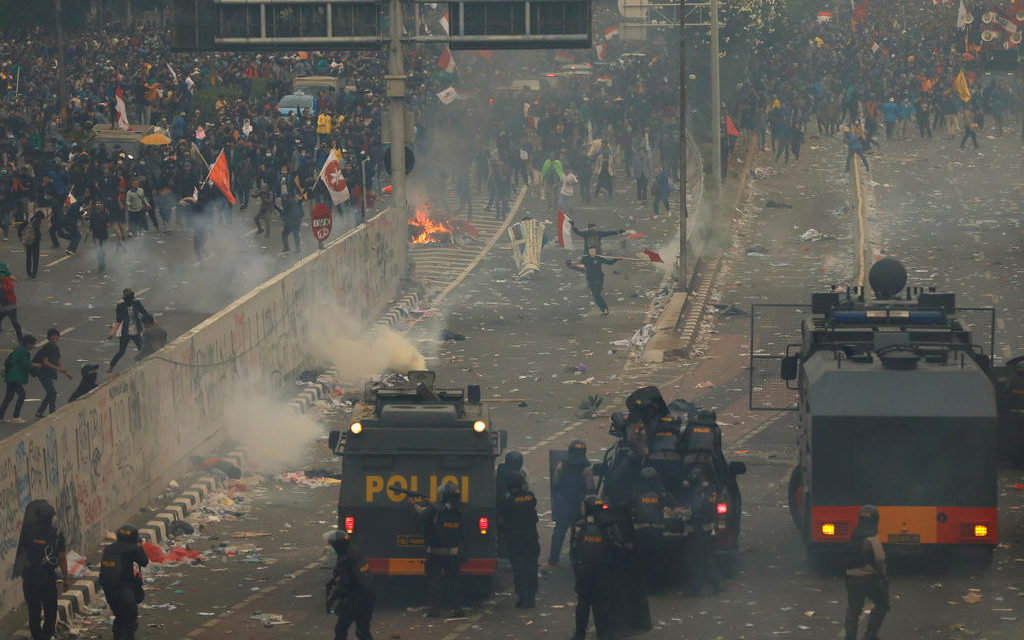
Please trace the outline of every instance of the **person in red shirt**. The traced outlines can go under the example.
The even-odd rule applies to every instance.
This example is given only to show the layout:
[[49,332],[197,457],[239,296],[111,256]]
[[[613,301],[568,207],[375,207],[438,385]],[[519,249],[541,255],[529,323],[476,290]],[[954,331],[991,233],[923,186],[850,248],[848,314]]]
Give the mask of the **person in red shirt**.
[[3,318],[9,318],[15,330],[18,342],[21,343],[23,335],[21,327],[17,317],[16,298],[13,279],[9,270],[6,264],[0,262],[0,331],[2,331]]

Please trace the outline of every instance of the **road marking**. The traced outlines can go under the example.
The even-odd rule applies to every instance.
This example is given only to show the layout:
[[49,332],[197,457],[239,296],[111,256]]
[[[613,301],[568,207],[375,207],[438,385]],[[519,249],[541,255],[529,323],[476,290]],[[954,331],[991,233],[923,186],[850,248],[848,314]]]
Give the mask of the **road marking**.
[[62,257],[43,266],[47,267],[52,267],[61,263],[73,257],[70,255],[66,255]]
[[71,326],[61,331],[61,336],[65,336],[75,330],[76,328],[75,326]]
[[858,283],[860,287],[864,287],[866,275],[865,264],[865,228],[863,212],[863,200],[861,192],[861,184],[859,166],[855,161],[854,164],[857,201],[858,227],[859,238],[858,241],[858,254],[859,272]]
[[729,446],[733,447],[738,447],[781,419],[786,414],[781,412],[776,415],[768,419],[763,423],[735,441]]

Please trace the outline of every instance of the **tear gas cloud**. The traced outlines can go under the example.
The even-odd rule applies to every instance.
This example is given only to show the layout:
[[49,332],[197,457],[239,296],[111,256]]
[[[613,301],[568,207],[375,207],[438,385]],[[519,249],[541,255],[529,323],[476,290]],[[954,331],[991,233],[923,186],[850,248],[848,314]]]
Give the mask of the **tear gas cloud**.
[[[284,401],[276,400],[271,396],[250,391],[232,394],[224,413],[225,426],[228,436],[247,448],[247,465],[258,471],[273,473],[284,471],[301,462],[308,446],[325,433],[323,428],[314,418],[294,412]],[[254,389],[259,387],[246,385],[245,388]]]

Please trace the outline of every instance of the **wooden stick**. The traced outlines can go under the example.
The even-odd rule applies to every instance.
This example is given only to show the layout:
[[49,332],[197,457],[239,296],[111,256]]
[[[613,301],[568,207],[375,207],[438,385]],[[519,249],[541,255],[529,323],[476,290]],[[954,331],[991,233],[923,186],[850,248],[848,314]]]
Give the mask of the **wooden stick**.
[[497,403],[520,402],[526,402],[526,398],[511,398],[507,399],[501,398],[495,398],[493,399],[482,399],[481,402],[490,403]]

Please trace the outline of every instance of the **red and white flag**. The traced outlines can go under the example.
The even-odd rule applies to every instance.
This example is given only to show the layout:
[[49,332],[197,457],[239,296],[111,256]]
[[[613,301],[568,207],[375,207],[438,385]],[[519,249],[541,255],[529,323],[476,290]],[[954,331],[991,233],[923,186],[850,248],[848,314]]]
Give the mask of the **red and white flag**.
[[126,105],[123,96],[122,89],[118,86],[115,93],[115,101],[116,123],[117,128],[124,130],[129,130],[130,126],[127,117]]
[[440,68],[450,73],[455,73],[456,67],[450,48],[446,47],[441,54],[438,64]]
[[573,250],[572,233],[572,221],[563,211],[558,210],[557,226],[558,238],[558,243],[560,248]]
[[65,209],[70,207],[78,201],[73,195],[73,189],[70,189],[65,201]]
[[607,43],[603,43],[595,46],[595,48],[598,60],[604,60],[606,56],[607,52]]
[[450,34],[449,12],[446,12],[440,19],[439,21],[442,28],[446,34]]
[[222,149],[215,162],[211,165],[207,180],[215,185],[232,205],[235,204],[235,198],[231,192],[230,187],[230,178],[229,169],[226,155]]
[[609,27],[604,30],[604,36],[607,41],[614,37],[618,36],[619,32],[618,26],[617,24]]
[[649,259],[652,262],[662,263],[663,261],[660,255],[656,252],[650,249],[644,249],[643,252]]
[[821,11],[817,13],[817,22],[828,22],[832,20],[834,16],[831,12],[825,11]]
[[343,175],[337,150],[332,150],[324,164],[319,177],[323,181],[327,188],[333,204],[338,205],[347,201],[350,197],[349,189]]
[[451,86],[441,91],[436,94],[441,102],[445,105],[451,104],[456,98],[457,92],[455,88]]
[[879,44],[875,41],[871,39],[870,44],[870,45],[872,53],[877,53],[881,48]]
[[531,116],[527,116],[527,124],[530,128],[537,129],[540,119],[539,117]]

